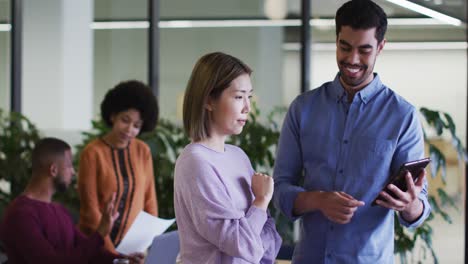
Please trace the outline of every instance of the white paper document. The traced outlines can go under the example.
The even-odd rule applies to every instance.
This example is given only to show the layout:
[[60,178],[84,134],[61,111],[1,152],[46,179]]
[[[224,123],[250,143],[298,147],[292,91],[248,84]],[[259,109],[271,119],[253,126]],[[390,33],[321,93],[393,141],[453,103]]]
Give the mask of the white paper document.
[[164,219],[156,217],[145,212],[141,211],[137,216],[134,222],[126,234],[121,242],[116,249],[119,253],[127,255],[136,252],[144,252],[151,244],[155,236],[161,235],[168,228],[174,223],[175,219]]

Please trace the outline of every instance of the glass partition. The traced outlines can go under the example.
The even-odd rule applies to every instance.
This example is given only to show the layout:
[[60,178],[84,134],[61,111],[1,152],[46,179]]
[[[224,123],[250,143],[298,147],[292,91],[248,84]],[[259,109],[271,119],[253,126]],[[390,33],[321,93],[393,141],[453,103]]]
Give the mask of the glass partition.
[[[218,1],[211,0],[195,1],[183,1],[161,0],[161,38],[160,49],[161,59],[160,63],[161,75],[160,91],[162,111],[162,116],[180,122],[182,118],[181,111],[183,94],[191,71],[198,58],[207,53],[221,51],[236,56],[253,68],[252,80],[254,89],[254,98],[264,117],[275,107],[285,104],[283,99],[285,74],[290,74],[299,79],[299,72],[287,73],[286,68],[289,63],[299,63],[298,59],[286,61],[284,46],[288,32],[287,21],[270,19],[273,11],[269,10],[268,1],[248,1],[242,0],[230,1],[226,0]],[[299,87],[290,86],[289,90],[300,91]],[[283,8],[280,15],[285,19],[286,13]],[[186,23],[174,23],[170,21],[185,21]]]
[[148,83],[148,31],[147,26],[139,26],[139,24],[129,23],[129,27],[119,25],[115,25],[107,27],[95,22],[108,22],[125,21],[123,22],[148,21],[147,10],[147,0],[126,1],[120,0],[100,0],[94,2],[94,17],[95,23],[94,30],[94,67],[93,116],[100,114],[100,105],[105,93],[119,82],[124,80],[135,79]]
[[10,111],[10,102],[11,90],[10,88],[11,84],[10,80],[11,78],[10,70],[11,50],[10,46],[11,44],[11,29],[10,6],[11,4],[9,0],[7,1],[0,1],[0,58],[2,58],[0,64],[0,108],[6,111]]

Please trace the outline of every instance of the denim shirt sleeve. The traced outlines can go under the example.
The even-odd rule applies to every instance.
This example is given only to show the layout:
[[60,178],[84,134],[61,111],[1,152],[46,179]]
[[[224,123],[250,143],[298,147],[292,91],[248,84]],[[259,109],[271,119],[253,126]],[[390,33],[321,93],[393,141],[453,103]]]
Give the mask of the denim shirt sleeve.
[[[412,111],[407,116],[405,124],[402,127],[403,131],[401,134],[393,160],[392,165],[392,171],[396,171],[402,163],[409,161],[423,158],[424,154],[424,140],[421,123],[419,119],[417,110],[413,107]],[[422,202],[424,207],[422,215],[419,218],[412,222],[408,222],[402,218],[400,214],[398,214],[399,221],[403,226],[411,228],[421,225],[431,212],[431,207],[428,201],[428,183],[425,179],[423,187],[419,195],[419,198]]]
[[401,214],[398,214],[399,223],[406,227],[411,228],[415,228],[421,225],[430,214],[431,212],[431,207],[428,201],[427,196],[427,180],[424,184],[424,188],[421,192],[418,198],[422,201],[423,205],[423,212],[421,216],[414,221],[413,222],[409,222],[404,219],[401,216]]
[[273,200],[276,207],[291,220],[296,220],[299,216],[293,215],[294,204],[298,194],[306,190],[302,187],[298,186],[302,171],[302,154],[300,140],[300,130],[298,110],[298,98],[291,105],[285,118],[280,136],[274,170],[273,174],[275,183],[274,189],[275,189]]

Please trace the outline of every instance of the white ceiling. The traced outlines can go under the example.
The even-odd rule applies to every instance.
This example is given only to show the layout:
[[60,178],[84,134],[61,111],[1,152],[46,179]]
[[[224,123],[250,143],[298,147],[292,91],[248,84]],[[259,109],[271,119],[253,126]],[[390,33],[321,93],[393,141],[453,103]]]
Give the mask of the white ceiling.
[[[160,0],[160,13],[162,18],[192,19],[215,18],[260,18],[264,17],[264,5],[266,1],[271,1],[277,3],[282,3],[281,6],[286,6],[288,17],[298,17],[300,13],[301,0]],[[118,20],[122,19],[131,20],[141,20],[147,18],[147,6],[148,0],[95,0],[94,3],[96,20]],[[412,0],[412,1],[457,18],[466,22],[467,4],[467,0]],[[348,0],[311,0],[311,13],[314,18],[333,18],[337,9]],[[384,0],[373,0],[383,7],[389,17],[423,17],[422,15],[395,5]],[[0,0],[0,22],[4,22],[9,21],[10,15],[10,5],[12,0]]]
[[[264,7],[267,1],[273,4],[287,9],[285,13],[290,18],[294,18],[299,17],[301,8],[301,0],[160,0],[160,14],[162,19],[201,19],[222,18],[226,19],[233,18],[265,18]],[[148,0],[95,0],[95,17],[99,20],[132,19],[146,19],[147,15],[147,4]],[[466,21],[466,4],[467,0],[413,0],[413,2],[419,2],[424,5],[439,11],[445,10],[451,14],[455,13],[459,19]],[[313,18],[333,18],[337,9],[348,0],[311,0],[311,13]],[[416,17],[424,17],[423,15],[391,3],[385,0],[373,0],[383,7],[389,17],[407,17],[411,18]]]
[[[420,4],[432,9],[445,13],[449,12],[449,15],[454,15],[463,20],[466,21],[466,0],[413,0],[413,2]],[[336,10],[343,4],[349,0],[311,0],[311,12],[313,17],[334,17]],[[373,0],[383,8],[389,17],[421,17],[421,15],[417,13],[384,0]],[[301,2],[300,0],[284,0],[288,2],[288,9],[293,14],[299,14],[300,10]]]

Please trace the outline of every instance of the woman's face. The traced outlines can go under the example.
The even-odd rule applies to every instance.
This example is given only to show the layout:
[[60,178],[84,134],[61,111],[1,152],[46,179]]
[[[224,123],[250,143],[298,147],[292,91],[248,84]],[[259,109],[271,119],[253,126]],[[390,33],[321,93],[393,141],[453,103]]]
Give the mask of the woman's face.
[[206,107],[210,114],[210,136],[221,136],[223,137],[231,135],[236,135],[241,133],[243,128],[247,121],[250,110],[250,101],[253,91],[249,74],[243,74],[232,81],[229,87],[224,90],[218,99],[210,99]]
[[111,115],[111,121],[113,125],[111,130],[112,136],[115,142],[116,147],[126,147],[130,141],[138,135],[140,131],[143,124],[143,120],[141,119],[140,112],[135,109],[130,109]]

